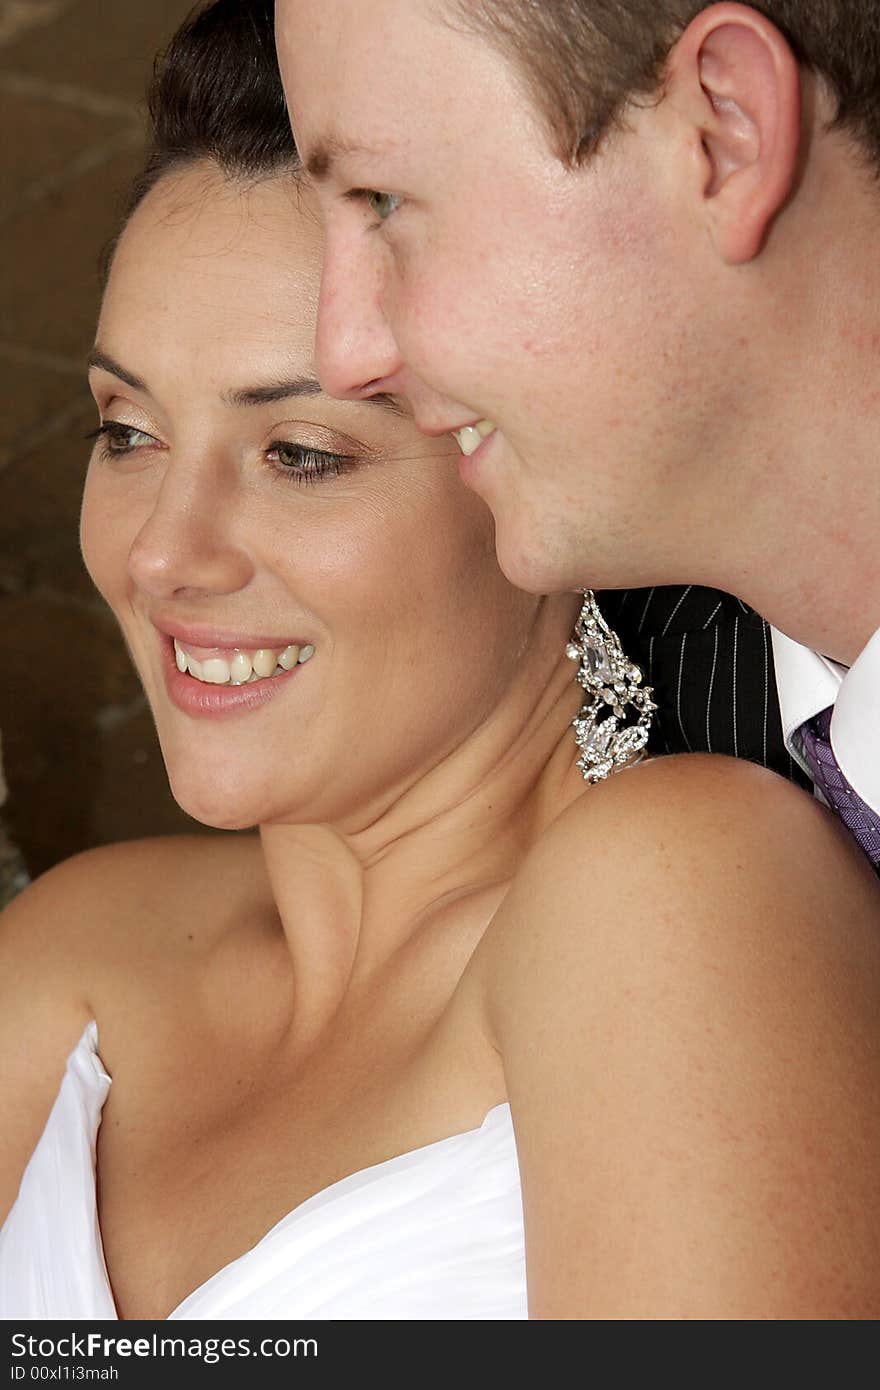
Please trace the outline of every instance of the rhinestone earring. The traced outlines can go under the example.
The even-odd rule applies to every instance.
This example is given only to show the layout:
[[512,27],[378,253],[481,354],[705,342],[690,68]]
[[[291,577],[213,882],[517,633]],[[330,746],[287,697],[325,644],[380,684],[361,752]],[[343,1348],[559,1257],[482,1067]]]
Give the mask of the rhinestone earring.
[[568,658],[579,663],[576,679],[589,696],[573,721],[576,743],[581,752],[577,765],[587,782],[594,784],[608,777],[613,770],[630,762],[647,745],[653,712],[657,709],[651,688],[642,685],[642,671],[626,658],[617,635],[604,620],[592,591],[587,590],[572,639],[566,649]]

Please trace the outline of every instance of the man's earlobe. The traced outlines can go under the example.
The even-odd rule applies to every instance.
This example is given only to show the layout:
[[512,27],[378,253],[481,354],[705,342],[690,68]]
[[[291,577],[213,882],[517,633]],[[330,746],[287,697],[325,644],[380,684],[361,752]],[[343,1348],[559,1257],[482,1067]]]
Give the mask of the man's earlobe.
[[746,263],[760,253],[774,220],[787,201],[798,176],[801,133],[801,76],[797,60],[783,35],[758,12],[746,5],[723,3],[710,6],[694,19],[674,49],[670,65],[671,84],[690,90],[686,108],[699,129],[704,179],[701,193],[706,220],[719,254],[730,264]]

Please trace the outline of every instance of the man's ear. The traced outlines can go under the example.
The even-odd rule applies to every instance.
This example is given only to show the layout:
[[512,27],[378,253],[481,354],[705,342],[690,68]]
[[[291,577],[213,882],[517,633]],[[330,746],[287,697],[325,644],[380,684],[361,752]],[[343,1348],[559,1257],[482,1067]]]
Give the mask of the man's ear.
[[738,3],[718,3],[698,13],[670,54],[666,93],[693,127],[701,145],[701,209],[719,253],[728,264],[742,264],[758,256],[774,219],[792,191],[798,176],[801,134],[801,76],[797,60],[782,33],[754,9]]

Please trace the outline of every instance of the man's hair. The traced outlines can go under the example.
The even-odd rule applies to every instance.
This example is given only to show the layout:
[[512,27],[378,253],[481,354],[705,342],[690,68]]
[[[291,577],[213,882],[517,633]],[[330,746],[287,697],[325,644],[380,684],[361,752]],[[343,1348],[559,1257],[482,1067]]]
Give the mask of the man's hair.
[[[605,133],[620,123],[628,103],[660,95],[668,53],[694,17],[709,6],[703,0],[452,0],[448,18],[490,41],[523,75],[540,111],[546,116],[558,156],[573,167],[594,153]],[[836,103],[835,125],[848,130],[863,146],[874,165],[880,170],[880,0],[757,0],[751,7],[769,19],[784,35],[802,66],[820,76]]]

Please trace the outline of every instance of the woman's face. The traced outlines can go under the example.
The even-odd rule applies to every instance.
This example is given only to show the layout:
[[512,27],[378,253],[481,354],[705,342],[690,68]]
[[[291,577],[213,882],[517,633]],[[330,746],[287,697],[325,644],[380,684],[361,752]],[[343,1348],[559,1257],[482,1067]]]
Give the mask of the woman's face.
[[542,601],[513,589],[496,565],[490,512],[458,479],[458,448],[450,438],[426,439],[390,400],[335,401],[321,394],[314,377],[313,348],[321,257],[319,225],[288,177],[246,187],[201,164],[164,177],[137,210],[119,241],[102,308],[90,376],[103,427],[91,458],[82,513],[82,548],[89,572],[120,624],[151,704],[175,797],[190,814],[211,825],[230,828],[290,819],[366,823],[491,717],[527,663]]

